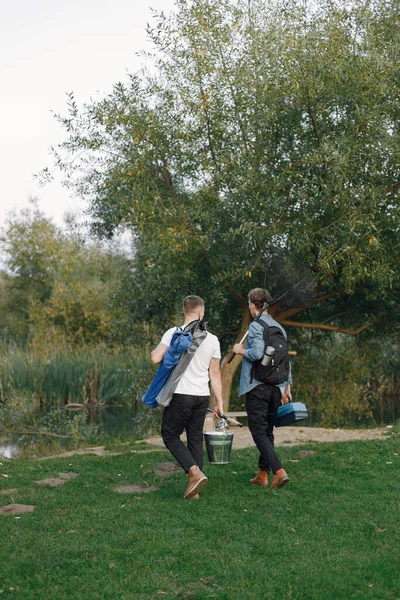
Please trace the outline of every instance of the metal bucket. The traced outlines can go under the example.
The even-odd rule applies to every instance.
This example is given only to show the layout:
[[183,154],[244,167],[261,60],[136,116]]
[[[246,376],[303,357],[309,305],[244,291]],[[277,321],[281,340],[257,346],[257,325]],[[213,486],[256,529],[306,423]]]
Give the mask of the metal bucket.
[[204,436],[209,462],[215,464],[228,464],[233,441],[233,433],[225,431],[212,431],[210,432],[204,432]]

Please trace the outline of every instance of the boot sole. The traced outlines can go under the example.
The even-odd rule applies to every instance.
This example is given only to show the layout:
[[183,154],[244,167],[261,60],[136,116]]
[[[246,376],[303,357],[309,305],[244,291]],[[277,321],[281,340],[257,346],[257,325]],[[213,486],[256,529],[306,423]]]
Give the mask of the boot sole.
[[253,485],[264,487],[268,487],[268,483],[263,483],[257,482],[250,480],[250,483]]
[[196,495],[199,491],[208,481],[207,477],[204,476],[204,477],[198,480],[190,490],[185,493],[184,498],[185,499],[189,499]]
[[271,486],[271,489],[278,489],[282,488],[285,484],[289,483],[290,480],[287,476],[286,478],[282,478],[275,486]]

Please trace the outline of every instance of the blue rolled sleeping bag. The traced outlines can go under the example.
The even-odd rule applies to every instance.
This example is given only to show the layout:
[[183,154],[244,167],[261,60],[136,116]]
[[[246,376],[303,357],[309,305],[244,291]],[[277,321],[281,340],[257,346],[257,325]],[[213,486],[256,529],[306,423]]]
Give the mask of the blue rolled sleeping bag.
[[169,405],[181,378],[188,367],[195,353],[206,337],[207,333],[205,329],[202,330],[194,329],[192,342],[187,350],[182,353],[176,366],[172,370],[168,379],[156,399],[158,404],[165,407]]
[[173,334],[169,348],[165,353],[162,361],[148,389],[142,398],[142,402],[149,406],[152,410],[158,406],[157,398],[160,392],[166,383],[172,371],[179,361],[182,353],[188,349],[192,342],[193,337],[191,332],[178,329]]

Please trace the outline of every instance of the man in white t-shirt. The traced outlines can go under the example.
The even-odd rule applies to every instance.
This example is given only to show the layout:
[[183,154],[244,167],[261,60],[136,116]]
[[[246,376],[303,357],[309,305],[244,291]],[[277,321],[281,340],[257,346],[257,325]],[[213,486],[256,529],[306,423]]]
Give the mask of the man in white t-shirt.
[[[196,351],[187,368],[180,379],[170,404],[165,408],[163,413],[161,435],[166,446],[189,476],[189,483],[184,495],[184,499],[198,498],[198,492],[208,480],[202,471],[204,459],[203,444],[203,426],[210,399],[209,381],[210,382],[217,401],[214,411],[221,414],[223,410],[222,389],[220,366],[221,353],[218,338],[207,331],[206,337]],[[184,320],[184,326],[194,321],[203,319],[205,310],[204,301],[198,296],[192,295],[186,297],[183,302]],[[177,329],[174,327],[166,331],[157,347],[151,353],[152,363],[157,364],[161,362],[170,344],[172,336]],[[187,446],[181,441],[180,436],[185,429],[187,437]]]

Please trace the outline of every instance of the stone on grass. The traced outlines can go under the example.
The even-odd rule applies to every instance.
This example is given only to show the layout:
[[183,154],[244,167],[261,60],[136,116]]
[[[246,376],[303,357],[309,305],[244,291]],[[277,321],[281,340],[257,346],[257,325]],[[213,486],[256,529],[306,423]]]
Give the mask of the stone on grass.
[[157,476],[162,477],[168,477],[172,475],[174,473],[181,470],[181,468],[177,463],[173,462],[161,462],[163,463],[158,463],[155,467],[154,471]]
[[78,477],[78,474],[69,472],[70,473],[59,473],[59,478],[63,480],[70,480],[75,478]]
[[35,507],[31,505],[15,504],[10,504],[0,508],[0,514],[6,515],[11,514],[11,515],[16,514],[31,512],[35,511]]
[[65,479],[55,478],[48,478],[35,482],[36,484],[50,487],[57,487],[64,484],[66,480]]
[[316,455],[316,451],[310,450],[303,450],[299,452],[299,456],[301,457],[312,456]]
[[93,454],[100,457],[111,456],[115,456],[123,454],[123,452],[113,452],[105,450],[104,446],[97,447],[78,449],[70,451],[64,452],[49,456],[39,457],[38,460],[47,460],[57,458],[72,457],[76,455],[82,455]]
[[138,494],[149,493],[154,492],[159,490],[158,486],[154,486],[142,487],[138,485],[129,485],[125,486],[121,486],[116,489],[120,493],[129,493],[127,494],[134,493],[140,493]]
[[17,490],[16,488],[9,488],[11,489],[0,490],[0,495],[9,495],[14,494],[18,491]]

